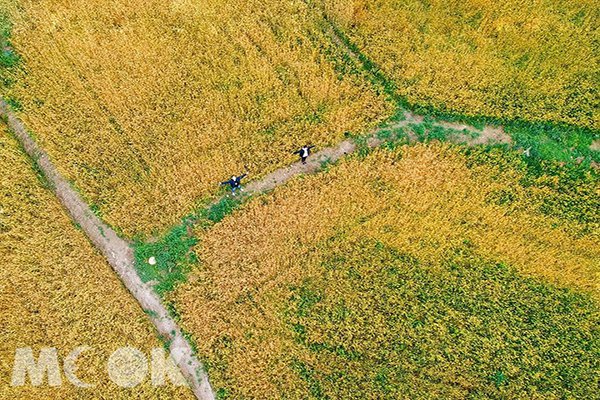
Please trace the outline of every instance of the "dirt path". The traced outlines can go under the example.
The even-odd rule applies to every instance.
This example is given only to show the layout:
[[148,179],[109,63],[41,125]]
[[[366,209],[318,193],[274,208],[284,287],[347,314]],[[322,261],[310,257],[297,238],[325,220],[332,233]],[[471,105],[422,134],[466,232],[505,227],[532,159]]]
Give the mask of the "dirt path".
[[[346,155],[353,153],[358,148],[354,140],[348,139],[335,146],[322,149],[314,154],[303,164],[299,161],[289,166],[276,170],[257,181],[253,181],[245,186],[245,194],[249,195],[267,192],[282,184],[297,175],[314,173],[320,170],[324,163],[335,162]],[[465,129],[479,132],[479,136],[473,138],[466,135],[458,135],[451,137],[450,141],[467,145],[497,144],[501,143],[510,144],[512,139],[499,127],[486,127],[480,131],[473,127],[467,125],[444,122],[438,122],[431,125],[461,131]],[[373,148],[381,145],[382,141],[376,137],[379,132],[389,129],[398,129],[423,122],[423,117],[415,115],[409,112],[405,112],[403,121],[396,122],[378,129],[367,138],[366,143],[368,147]],[[408,128],[407,132],[409,141],[413,143],[418,141],[417,137]]]
[[134,267],[133,251],[127,242],[122,239],[109,227],[99,220],[89,207],[58,172],[46,153],[36,144],[23,125],[12,112],[4,101],[0,99],[0,113],[6,120],[8,126],[20,142],[27,153],[37,164],[52,186],[55,193],[74,221],[79,224],[90,240],[101,252],[106,258],[126,287],[149,316],[159,333],[170,345],[171,353],[183,374],[187,379],[195,396],[200,400],[213,400],[214,396],[207,376],[202,365],[195,356],[190,345],[173,319],[169,316],[168,312],[150,286],[143,283],[139,277]]

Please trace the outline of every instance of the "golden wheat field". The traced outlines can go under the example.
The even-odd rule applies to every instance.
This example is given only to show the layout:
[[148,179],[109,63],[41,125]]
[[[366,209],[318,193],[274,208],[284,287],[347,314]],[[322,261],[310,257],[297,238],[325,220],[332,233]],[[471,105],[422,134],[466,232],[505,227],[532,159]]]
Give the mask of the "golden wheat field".
[[[184,328],[191,333],[207,363],[213,386],[223,398],[468,398],[585,398],[596,392],[598,351],[600,230],[597,217],[598,181],[593,178],[575,187],[578,196],[564,197],[558,175],[540,175],[527,185],[522,163],[499,150],[474,150],[469,154],[448,145],[435,144],[376,151],[364,158],[353,157],[318,175],[301,177],[243,206],[207,232],[199,231],[198,266],[173,295]],[[565,205],[573,214],[561,212]]]
[[[248,168],[254,178],[295,160],[291,152],[306,142],[321,146],[338,142],[346,132],[367,130],[388,114],[390,106],[357,76],[342,76],[330,61],[332,48],[312,18],[312,10],[302,1],[282,2],[263,0],[236,2],[221,0],[203,1],[107,1],[23,0],[9,13],[12,24],[11,43],[22,60],[11,78],[15,83],[4,94],[16,99],[22,106],[20,116],[63,173],[68,177],[106,221],[130,236],[164,230],[194,208],[195,204],[218,190],[218,183]],[[12,2],[4,0],[4,8],[10,10]]]
[[[0,166],[3,172],[0,178],[0,255],[3,265],[0,275],[0,292],[2,339],[0,346],[0,397],[4,399],[76,398],[192,398],[191,392],[186,388],[172,386],[154,387],[148,382],[134,388],[124,389],[111,382],[106,371],[108,356],[122,346],[133,346],[149,356],[152,348],[162,346],[146,316],[118,280],[109,265],[87,240],[83,232],[74,226],[53,195],[36,175],[24,154],[2,126],[0,134]],[[84,382],[97,385],[90,389],[77,389],[63,375],[60,387],[26,385],[21,387],[10,386],[16,348],[31,347],[36,360],[42,347],[56,347],[61,361],[78,346],[90,346],[77,360],[77,377]]]
[[600,16],[596,2],[589,0],[562,1],[558,0],[540,1],[435,0],[381,1],[359,0],[320,0],[316,3],[324,8],[327,15],[345,31],[353,42],[395,82],[398,93],[413,103],[470,116],[481,115],[505,118],[521,118],[533,121],[558,121],[595,129],[600,129],[598,78],[600,58],[596,44],[600,37]]
[[[135,261],[126,267],[141,277],[149,294],[156,294],[205,367],[217,400],[260,399],[584,399],[597,397],[600,350],[600,183],[598,172],[600,10],[592,0],[544,0],[492,2],[488,0],[247,0],[0,0],[0,94],[23,122],[34,139],[92,210],[128,242]],[[65,212],[37,166],[2,124],[0,131],[0,292],[2,340],[0,347],[0,398],[194,399],[189,388],[153,385],[150,374],[140,386],[124,390],[110,380],[106,359],[117,349],[128,345],[150,356],[152,348],[168,348],[104,258]],[[78,346],[90,348],[78,359],[78,379],[97,385],[92,389],[77,388],[65,379],[60,387],[9,386],[16,348],[57,347],[61,363]],[[285,169],[271,192],[226,198],[219,183],[245,171],[254,180],[298,160],[293,152],[306,143],[320,149],[347,140],[353,150],[335,162],[322,156],[305,167]],[[438,120],[444,114],[471,121],[474,127]],[[464,145],[439,142],[461,136]],[[483,126],[487,116],[504,126]]]

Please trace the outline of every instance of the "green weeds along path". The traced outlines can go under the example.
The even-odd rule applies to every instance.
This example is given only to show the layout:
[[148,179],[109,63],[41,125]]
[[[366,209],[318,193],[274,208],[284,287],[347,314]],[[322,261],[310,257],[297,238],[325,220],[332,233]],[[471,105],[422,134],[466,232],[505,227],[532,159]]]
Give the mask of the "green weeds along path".
[[[161,295],[174,289],[177,284],[185,280],[191,265],[196,261],[191,249],[198,242],[193,233],[193,227],[198,226],[207,228],[219,221],[252,196],[267,192],[285,183],[295,176],[315,173],[321,171],[342,158],[353,153],[366,154],[373,148],[380,146],[394,147],[399,145],[434,140],[445,140],[470,146],[479,145],[510,145],[510,138],[504,134],[500,128],[486,127],[480,129],[460,123],[431,121],[406,111],[402,116],[402,120],[394,120],[383,126],[371,134],[348,139],[334,147],[322,149],[310,157],[306,164],[299,162],[273,172],[259,180],[250,182],[244,189],[243,195],[236,197],[225,196],[202,208],[196,213],[184,218],[182,224],[173,228],[162,237],[145,242],[140,239],[134,242],[136,265],[143,280],[154,285],[156,291]],[[153,256],[156,260],[156,264],[152,265],[147,261]]]

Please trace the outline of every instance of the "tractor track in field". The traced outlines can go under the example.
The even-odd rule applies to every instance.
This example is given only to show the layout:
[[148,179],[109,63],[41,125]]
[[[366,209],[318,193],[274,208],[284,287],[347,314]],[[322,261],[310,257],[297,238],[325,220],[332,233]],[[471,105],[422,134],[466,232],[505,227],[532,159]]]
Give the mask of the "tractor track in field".
[[56,196],[74,221],[81,226],[87,237],[105,257],[125,286],[131,293],[148,316],[161,336],[169,345],[170,350],[177,365],[189,383],[194,395],[200,400],[214,400],[214,395],[203,366],[195,356],[190,344],[184,336],[177,324],[171,317],[152,287],[142,282],[134,267],[133,251],[129,243],[117,235],[115,231],[101,221],[62,175],[57,170],[47,155],[37,144],[20,121],[4,101],[0,99],[0,115],[4,117],[9,128],[21,144],[25,151],[38,166],[50,184]]

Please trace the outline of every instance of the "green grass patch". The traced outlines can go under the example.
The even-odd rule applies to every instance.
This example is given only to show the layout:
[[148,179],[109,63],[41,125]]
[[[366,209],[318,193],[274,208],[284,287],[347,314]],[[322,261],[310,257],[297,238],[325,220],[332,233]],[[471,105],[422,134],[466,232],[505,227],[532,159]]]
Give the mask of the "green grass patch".
[[[10,19],[10,11],[0,6],[0,85],[3,89],[11,86],[14,82],[9,70],[19,65],[20,57],[13,49],[10,40],[12,29],[12,23]],[[11,102],[19,104],[16,99],[11,99]],[[14,7],[11,3],[9,7]]]
[[[211,205],[207,209],[203,209],[199,214],[199,219],[202,225],[210,225],[220,222],[223,219],[230,214],[242,204],[245,196],[241,196],[233,197],[225,196],[227,197],[222,197],[219,201]],[[202,220],[205,222],[202,224]]]
[[[246,196],[231,197],[225,196],[214,203],[205,207],[201,207],[199,211],[183,219],[181,224],[174,227],[156,241],[145,241],[138,239],[134,240],[134,252],[136,269],[143,282],[153,282],[155,291],[162,297],[173,290],[177,285],[185,281],[192,267],[198,260],[192,248],[198,244],[198,239],[194,236],[193,227],[207,229],[224,218],[235,210],[243,203]],[[150,257],[154,257],[156,264],[152,266],[149,262]]]
[[[153,282],[155,291],[162,296],[167,292],[171,291],[180,283],[184,281],[193,263],[197,262],[196,257],[191,248],[197,243],[197,239],[190,234],[186,225],[181,225],[174,228],[163,237],[155,242],[146,243],[139,241],[134,241],[134,248],[135,264],[139,275],[143,282]],[[149,261],[152,256],[156,261],[156,265],[151,265]]]
[[600,174],[584,163],[570,163],[564,164],[559,161],[524,156],[520,151],[509,151],[503,146],[463,148],[469,166],[480,165],[495,165],[499,177],[507,170],[516,170],[522,177],[520,181],[521,185],[499,193],[490,201],[503,206],[512,207],[520,197],[526,196],[528,200],[520,202],[537,208],[540,213],[568,221],[576,221],[582,227],[578,234],[588,234],[600,229],[600,197],[597,193],[597,189],[600,185]]
[[513,121],[505,125],[505,129],[518,147],[529,150],[532,159],[552,160],[570,164],[577,163],[583,163],[587,165],[592,161],[600,162],[600,152],[591,150],[590,147],[594,140],[600,139],[600,132],[595,132],[591,130],[562,124],[546,123],[531,123],[520,121]]

